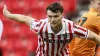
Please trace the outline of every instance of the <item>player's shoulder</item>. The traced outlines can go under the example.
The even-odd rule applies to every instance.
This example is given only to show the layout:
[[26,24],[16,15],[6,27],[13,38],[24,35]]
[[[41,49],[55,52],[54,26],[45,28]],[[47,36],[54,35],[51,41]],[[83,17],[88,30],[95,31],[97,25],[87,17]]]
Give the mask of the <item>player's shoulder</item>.
[[48,18],[44,18],[44,19],[39,20],[42,22],[47,22],[48,20]]
[[81,16],[84,17],[92,17],[90,18],[95,17],[97,16],[97,13],[95,12],[88,11],[86,12]]
[[73,22],[65,18],[61,19],[66,23],[74,24],[73,23]]

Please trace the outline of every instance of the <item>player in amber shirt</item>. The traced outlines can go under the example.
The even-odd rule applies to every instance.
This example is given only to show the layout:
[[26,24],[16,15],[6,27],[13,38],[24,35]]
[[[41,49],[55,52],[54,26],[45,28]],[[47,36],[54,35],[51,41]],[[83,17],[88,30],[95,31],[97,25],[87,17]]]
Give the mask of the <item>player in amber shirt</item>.
[[[100,0],[91,0],[91,7],[89,11],[85,13],[84,14],[81,18],[79,22],[79,26],[80,25],[84,27],[87,28],[92,31],[96,33],[97,34],[99,34],[100,32]],[[71,56],[94,56],[95,55],[95,51],[96,43],[93,41],[85,39],[84,41],[84,39],[76,38],[75,39],[74,38],[70,44],[69,43],[70,51]]]

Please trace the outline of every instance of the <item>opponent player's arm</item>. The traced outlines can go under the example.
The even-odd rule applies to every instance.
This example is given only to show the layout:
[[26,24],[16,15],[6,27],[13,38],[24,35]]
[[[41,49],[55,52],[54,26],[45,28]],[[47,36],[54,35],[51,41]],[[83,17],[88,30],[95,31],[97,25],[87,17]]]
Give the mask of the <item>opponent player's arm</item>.
[[11,14],[7,9],[6,5],[4,5],[3,12],[4,16],[5,16],[9,19],[19,21],[17,22],[21,22],[25,23],[30,26],[30,21],[34,19],[32,18],[31,17],[19,14]]

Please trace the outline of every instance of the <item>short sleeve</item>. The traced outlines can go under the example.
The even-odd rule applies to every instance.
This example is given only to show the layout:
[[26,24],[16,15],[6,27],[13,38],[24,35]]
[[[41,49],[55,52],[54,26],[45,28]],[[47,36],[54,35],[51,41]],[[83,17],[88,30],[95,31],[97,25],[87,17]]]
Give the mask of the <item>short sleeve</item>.
[[36,32],[38,32],[38,30],[40,26],[41,22],[38,20],[31,20],[30,25],[30,29]]
[[75,25],[75,23],[73,29],[74,33],[74,37],[87,38],[88,36],[88,29],[82,27],[78,25]]

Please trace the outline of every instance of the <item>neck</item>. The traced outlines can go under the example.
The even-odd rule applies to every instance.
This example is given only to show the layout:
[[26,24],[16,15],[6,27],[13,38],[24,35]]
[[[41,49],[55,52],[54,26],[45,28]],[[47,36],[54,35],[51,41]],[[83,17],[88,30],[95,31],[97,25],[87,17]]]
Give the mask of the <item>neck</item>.
[[100,14],[100,12],[94,7],[91,8],[95,9],[93,10]]
[[62,24],[61,24],[56,27],[51,27],[55,34],[57,34],[62,28]]

